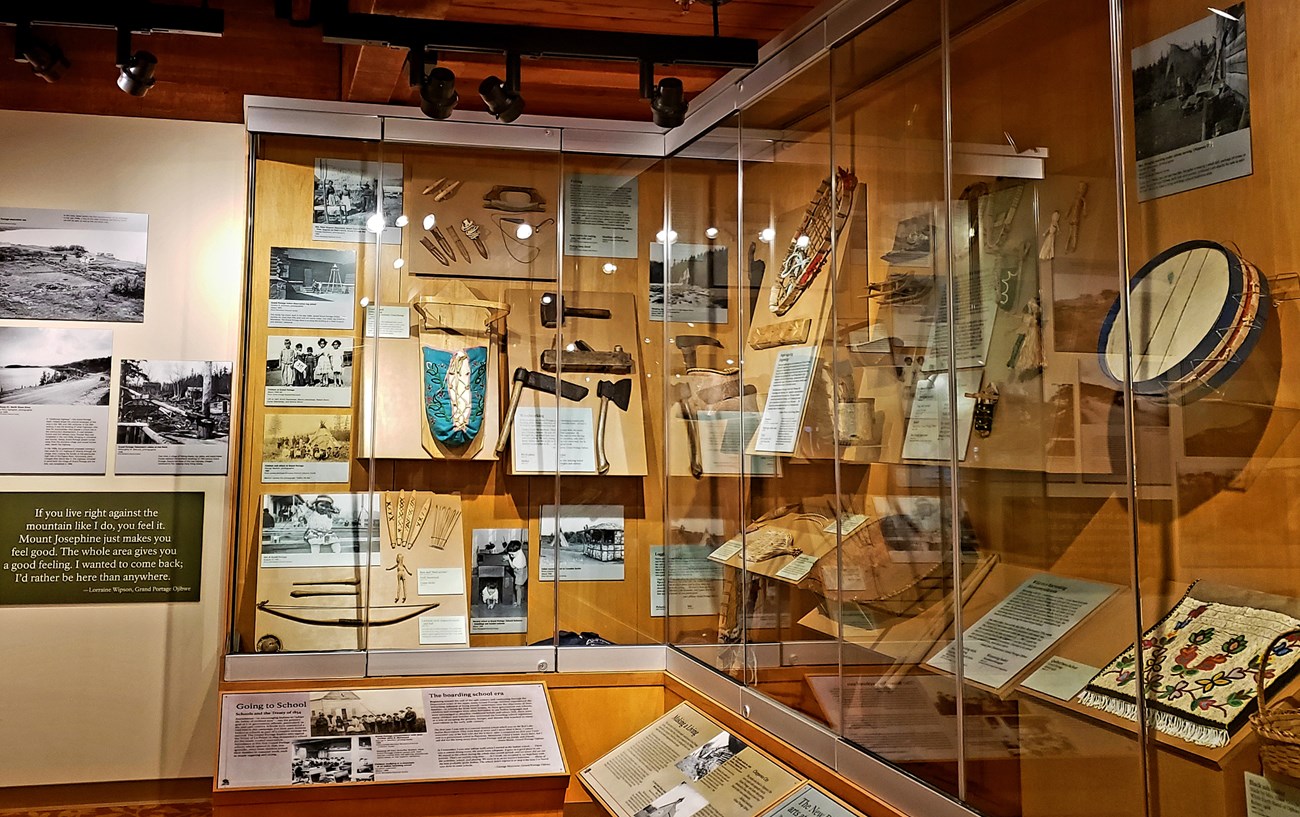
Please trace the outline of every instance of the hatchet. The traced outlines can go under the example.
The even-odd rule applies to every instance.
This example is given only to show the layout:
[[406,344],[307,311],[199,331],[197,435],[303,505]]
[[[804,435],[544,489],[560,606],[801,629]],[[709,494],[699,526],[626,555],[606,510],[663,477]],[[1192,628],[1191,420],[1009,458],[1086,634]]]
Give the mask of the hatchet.
[[514,371],[512,379],[512,391],[503,429],[494,452],[499,456],[503,453],[509,441],[515,416],[524,387],[550,394],[558,394],[562,398],[575,402],[580,401],[588,395],[589,389],[583,386],[564,381],[543,373],[531,371],[519,366]]
[[567,317],[582,318],[611,319],[611,313],[610,309],[576,307],[566,304],[562,296],[552,292],[542,294],[540,307],[542,325],[546,328],[553,328],[563,324]]
[[676,383],[674,390],[674,398],[678,403],[685,426],[689,450],[690,468],[693,477],[699,479],[703,474],[702,457],[697,425],[697,418],[690,404],[692,396],[690,386],[684,383]]
[[625,412],[629,410],[632,384],[631,378],[625,378],[617,381],[610,381],[602,380],[598,382],[597,395],[600,399],[600,410],[596,434],[597,438],[597,473],[602,474],[607,473],[610,467],[605,451],[605,436],[606,422],[609,404],[614,403],[621,411]]

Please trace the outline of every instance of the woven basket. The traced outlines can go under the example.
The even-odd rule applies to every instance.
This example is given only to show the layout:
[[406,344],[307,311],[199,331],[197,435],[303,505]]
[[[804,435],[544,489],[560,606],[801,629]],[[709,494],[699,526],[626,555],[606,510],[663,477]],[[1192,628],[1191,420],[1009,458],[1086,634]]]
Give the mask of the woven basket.
[[1265,771],[1293,778],[1300,778],[1300,709],[1293,707],[1268,706],[1265,697],[1265,684],[1268,660],[1276,646],[1286,638],[1300,634],[1300,628],[1279,634],[1269,645],[1262,655],[1257,682],[1258,711],[1249,718],[1259,739],[1261,760]]

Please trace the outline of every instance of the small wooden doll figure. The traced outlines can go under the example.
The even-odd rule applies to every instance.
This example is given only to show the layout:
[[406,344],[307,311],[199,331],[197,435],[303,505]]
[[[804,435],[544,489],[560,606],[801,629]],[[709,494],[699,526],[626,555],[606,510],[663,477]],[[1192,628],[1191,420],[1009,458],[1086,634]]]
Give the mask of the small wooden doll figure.
[[1088,191],[1088,182],[1079,182],[1077,187],[1076,198],[1066,215],[1067,228],[1066,253],[1076,252],[1081,222],[1087,214],[1086,196]]
[[404,603],[407,597],[406,588],[406,577],[413,575],[409,569],[404,565],[404,555],[399,552],[396,556],[396,561],[394,565],[384,569],[387,570],[396,570],[396,590],[394,603]]
[[1028,380],[1038,375],[1043,370],[1044,364],[1041,323],[1042,313],[1039,297],[1036,295],[1029,299],[1022,311],[1021,320],[1021,335],[1024,339],[1019,348],[1019,354],[1015,361],[1015,367],[1018,371],[1020,380]]
[[1039,260],[1054,260],[1056,239],[1059,229],[1061,215],[1059,211],[1053,211],[1048,228],[1044,234],[1039,253]]

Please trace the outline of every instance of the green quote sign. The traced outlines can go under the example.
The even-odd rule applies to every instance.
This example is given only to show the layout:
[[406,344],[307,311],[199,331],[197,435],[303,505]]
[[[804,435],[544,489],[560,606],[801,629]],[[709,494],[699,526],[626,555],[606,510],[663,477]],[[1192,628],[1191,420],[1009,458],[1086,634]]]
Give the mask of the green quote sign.
[[198,601],[201,572],[204,496],[201,492],[178,493],[0,493],[0,605],[71,604]]

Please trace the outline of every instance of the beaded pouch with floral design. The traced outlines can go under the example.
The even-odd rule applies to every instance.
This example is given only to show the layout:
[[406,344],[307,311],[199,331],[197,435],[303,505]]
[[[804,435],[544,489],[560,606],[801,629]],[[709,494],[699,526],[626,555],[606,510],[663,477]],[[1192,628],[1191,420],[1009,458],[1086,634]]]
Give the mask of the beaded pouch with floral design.
[[468,444],[478,436],[483,423],[487,383],[487,348],[481,346],[451,352],[426,346],[422,348],[424,365],[424,400],[426,420],[433,438],[450,447],[460,447]]
[[[1224,746],[1253,711],[1262,653],[1276,636],[1300,626],[1300,620],[1276,611],[1199,600],[1192,595],[1195,585],[1175,607],[1142,637],[1143,681],[1140,690],[1156,730],[1206,747]],[[1130,645],[1091,680],[1079,697],[1081,703],[1133,720],[1137,718],[1135,698],[1139,688],[1134,646]],[[1277,644],[1268,663],[1265,688],[1284,682],[1297,670],[1300,656],[1300,633]]]

